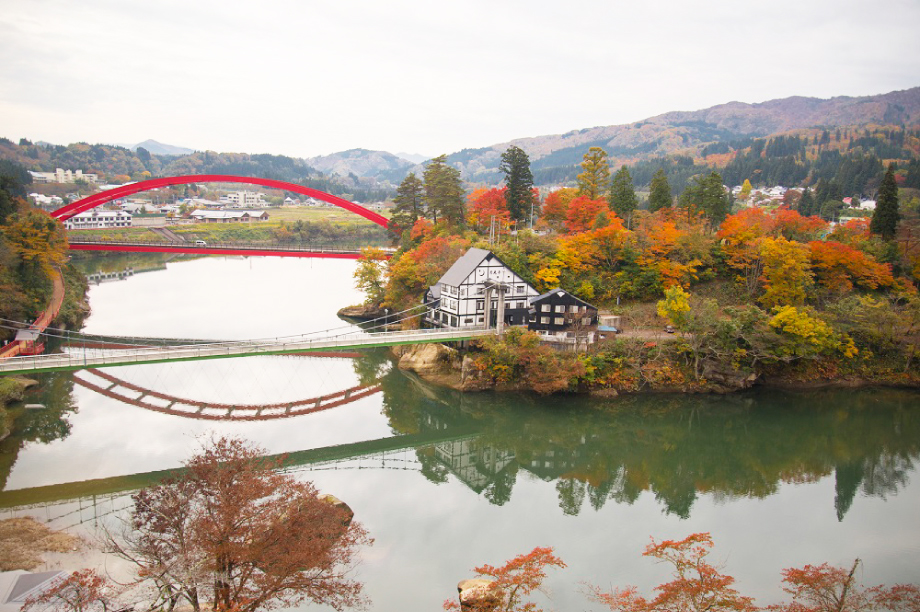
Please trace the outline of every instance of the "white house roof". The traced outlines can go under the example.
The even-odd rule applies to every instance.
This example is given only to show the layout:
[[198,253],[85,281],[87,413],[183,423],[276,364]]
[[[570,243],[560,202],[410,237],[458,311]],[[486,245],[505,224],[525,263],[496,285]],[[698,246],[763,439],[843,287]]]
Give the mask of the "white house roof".
[[497,257],[489,251],[477,248],[470,248],[462,257],[458,259],[444,275],[440,279],[438,283],[453,286],[458,286],[485,260],[490,257],[498,259]]

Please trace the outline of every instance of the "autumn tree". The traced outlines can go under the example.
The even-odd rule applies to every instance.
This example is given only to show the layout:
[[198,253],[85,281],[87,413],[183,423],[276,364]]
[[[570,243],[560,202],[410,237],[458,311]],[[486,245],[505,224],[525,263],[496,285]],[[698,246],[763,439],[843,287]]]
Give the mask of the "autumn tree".
[[551,192],[546,197],[542,209],[541,219],[547,223],[556,226],[557,228],[563,226],[567,220],[569,204],[578,194],[576,189],[572,188],[561,188]]
[[433,222],[437,223],[440,218],[449,224],[455,226],[462,226],[465,220],[464,193],[461,180],[460,171],[446,163],[446,155],[441,155],[429,161],[423,175],[424,187],[424,202],[427,213]]
[[749,199],[752,189],[753,189],[749,179],[745,179],[742,185],[739,195],[740,199],[745,202]]
[[512,145],[502,154],[499,169],[505,176],[507,210],[514,221],[523,221],[527,219],[535,203],[535,195],[533,189],[533,177],[530,167],[530,161],[527,153],[518,147]]
[[599,147],[590,147],[589,151],[585,153],[581,164],[582,172],[577,177],[578,195],[583,196],[591,200],[596,200],[608,191],[610,176],[608,156],[605,150]]
[[27,597],[20,612],[103,612],[120,609],[122,605],[118,600],[121,589],[93,569],[83,569],[54,580],[48,588]]
[[666,540],[659,543],[654,541],[647,546],[643,555],[671,565],[673,569],[673,580],[655,587],[657,595],[650,599],[641,596],[636,587],[632,586],[607,592],[592,586],[590,595],[593,600],[617,612],[755,612],[757,608],[752,598],[742,595],[732,586],[735,581],[733,577],[720,573],[718,568],[705,560],[714,544],[709,533],[695,533],[680,541]]
[[819,565],[806,565],[801,568],[788,568],[783,570],[783,591],[793,598],[790,602],[770,606],[766,609],[775,612],[868,612],[872,611],[915,612],[920,609],[920,589],[915,585],[903,584],[890,587],[880,585],[869,589],[859,583],[856,574],[860,562],[857,558],[850,568],[830,566],[826,563]]
[[609,201],[611,209],[622,219],[626,220],[628,226],[632,214],[636,209],[638,205],[638,199],[636,195],[631,175],[628,170],[627,166],[623,165],[616,173],[612,180]]
[[672,192],[666,174],[662,168],[659,168],[652,177],[650,185],[649,206],[650,212],[655,212],[672,206]]
[[496,188],[479,188],[470,193],[467,197],[467,225],[477,228],[491,225],[494,218],[507,228],[511,220],[507,200],[507,188],[500,189]]
[[701,377],[704,352],[719,316],[719,308],[714,299],[695,299],[678,285],[673,285],[665,291],[664,298],[657,303],[656,307],[658,315],[668,320],[681,334],[682,339],[689,351],[693,369],[694,376],[697,380]]
[[804,304],[808,291],[812,288],[813,276],[810,266],[808,246],[781,238],[765,238],[761,244],[760,253],[763,263],[762,279],[765,290],[760,299],[761,304],[767,307]]
[[397,188],[397,193],[393,200],[395,205],[388,227],[397,237],[401,238],[404,233],[412,228],[418,218],[424,217],[424,186],[421,180],[413,173],[409,173]]
[[[502,567],[496,567],[486,564],[472,569],[475,573],[492,579],[490,590],[500,593],[500,603],[489,605],[488,610],[496,612],[538,612],[536,605],[526,600],[534,591],[539,590],[546,577],[547,568],[565,568],[566,564],[556,555],[551,547],[536,547],[530,553],[519,555],[508,561]],[[450,611],[459,611],[462,607],[456,602],[448,600],[444,602],[444,609]]]
[[607,202],[602,199],[593,199],[586,196],[578,196],[569,203],[566,219],[566,227],[568,231],[573,233],[586,231],[594,228],[599,214],[609,210]]
[[362,250],[354,274],[355,286],[365,294],[365,304],[379,306],[385,298],[386,280],[386,263],[389,257],[383,250],[371,247]]
[[371,542],[363,528],[351,518],[350,510],[319,497],[313,485],[277,471],[281,463],[264,457],[264,451],[238,438],[221,438],[211,441],[185,464],[184,472],[133,495],[134,504],[122,535],[109,537],[109,550],[136,565],[139,578],[153,581],[158,589],[155,606],[170,608],[183,601],[197,611],[206,605],[219,612],[246,612],[296,606],[307,600],[339,610],[362,603],[361,584],[348,576],[358,547]]
[[18,255],[25,266],[31,266],[43,272],[46,276],[50,274],[52,269],[63,264],[67,258],[67,242],[62,224],[43,211],[33,208],[23,212],[15,213],[9,216],[5,225],[0,227],[8,243]]
[[889,241],[893,239],[900,219],[898,192],[897,185],[894,174],[894,165],[890,163],[880,186],[877,199],[876,208],[872,216],[869,230],[874,234],[881,236],[884,240]]

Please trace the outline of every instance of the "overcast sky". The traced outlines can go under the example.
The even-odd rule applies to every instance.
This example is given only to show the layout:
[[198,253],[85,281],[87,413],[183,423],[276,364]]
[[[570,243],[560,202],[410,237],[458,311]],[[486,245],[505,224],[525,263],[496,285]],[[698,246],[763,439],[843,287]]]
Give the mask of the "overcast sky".
[[0,0],[0,136],[65,144],[78,141],[135,144],[149,138],[189,148],[309,157],[355,148],[433,155],[495,144],[514,139],[631,122],[674,110],[695,110],[735,100],[752,103],[795,95],[821,97],[873,95],[920,85],[920,0],[777,0],[750,2],[743,0],[524,1],[308,0],[212,1],[189,0]]

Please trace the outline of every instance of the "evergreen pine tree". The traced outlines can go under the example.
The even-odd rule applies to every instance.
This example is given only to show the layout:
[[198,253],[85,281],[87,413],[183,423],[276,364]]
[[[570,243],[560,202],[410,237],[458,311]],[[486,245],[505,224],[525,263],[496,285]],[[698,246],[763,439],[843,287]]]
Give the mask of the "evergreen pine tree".
[[805,187],[798,205],[798,212],[803,216],[814,216],[816,205],[813,197],[808,187]]
[[654,212],[666,208],[672,207],[672,196],[671,189],[666,174],[662,168],[659,168],[652,177],[650,185],[649,206],[649,211]]
[[900,219],[898,192],[897,184],[894,175],[894,165],[890,164],[880,185],[875,210],[870,223],[870,232],[881,236],[884,240],[889,241],[893,239]]
[[613,179],[609,196],[609,201],[611,209],[623,220],[628,221],[631,217],[633,211],[637,208],[638,200],[634,188],[632,178],[626,166],[624,164],[616,173]]
[[427,215],[437,224],[439,217],[451,225],[462,226],[465,220],[465,201],[460,172],[446,163],[446,155],[442,155],[431,160],[424,171],[424,202]]
[[499,168],[505,175],[507,207],[512,219],[516,221],[523,221],[527,219],[534,205],[533,182],[533,176],[531,171],[529,158],[524,150],[512,145],[502,155]]
[[395,205],[393,213],[388,226],[398,241],[405,232],[411,229],[419,217],[424,216],[424,206],[423,202],[424,190],[422,181],[413,173],[409,173],[397,189],[397,194],[393,200]]
[[695,212],[700,212],[709,220],[712,227],[718,227],[728,214],[730,207],[730,198],[723,185],[722,178],[717,172],[712,172],[708,175],[694,178],[694,183],[688,186],[679,198],[679,206],[688,210],[688,214]]

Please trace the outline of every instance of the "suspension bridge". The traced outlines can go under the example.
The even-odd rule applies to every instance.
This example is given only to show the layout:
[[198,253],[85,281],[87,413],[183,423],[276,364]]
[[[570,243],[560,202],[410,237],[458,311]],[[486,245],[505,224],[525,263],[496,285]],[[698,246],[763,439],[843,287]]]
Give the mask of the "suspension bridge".
[[[466,341],[498,333],[497,329],[484,326],[457,328],[417,329],[394,331],[385,331],[387,327],[422,316],[429,304],[420,304],[410,308],[370,322],[371,328],[361,328],[352,325],[298,335],[252,340],[207,342],[203,341],[192,341],[175,344],[151,345],[152,338],[141,342],[132,342],[123,337],[82,336],[78,333],[56,334],[45,331],[42,335],[67,340],[67,348],[64,352],[13,357],[0,360],[0,374],[21,374],[54,371],[71,371],[118,366],[171,362],[334,351],[338,352],[359,349],[414,344]],[[82,337],[84,345],[79,344]]]

